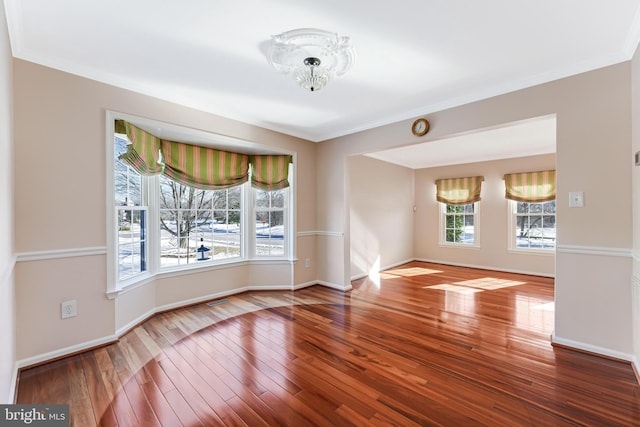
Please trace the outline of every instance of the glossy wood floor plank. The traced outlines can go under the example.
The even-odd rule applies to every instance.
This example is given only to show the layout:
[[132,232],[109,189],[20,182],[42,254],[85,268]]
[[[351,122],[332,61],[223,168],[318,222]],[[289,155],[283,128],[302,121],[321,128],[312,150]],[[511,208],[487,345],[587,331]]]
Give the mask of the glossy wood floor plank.
[[378,283],[367,278],[353,283],[353,291],[344,293],[317,286],[293,292],[252,292],[226,298],[224,302],[211,306],[203,304],[157,315],[121,338],[116,344],[20,372],[18,403],[70,403],[72,426],[193,426],[197,425],[260,426],[389,426],[435,425],[452,426],[640,426],[640,389],[630,365],[549,345],[553,326],[553,280],[545,278],[415,262],[382,272]]

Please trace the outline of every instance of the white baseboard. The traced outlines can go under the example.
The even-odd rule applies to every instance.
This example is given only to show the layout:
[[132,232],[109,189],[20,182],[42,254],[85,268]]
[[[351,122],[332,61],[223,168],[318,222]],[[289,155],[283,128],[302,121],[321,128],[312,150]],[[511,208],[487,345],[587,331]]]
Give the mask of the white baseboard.
[[337,290],[346,292],[352,290],[352,288],[351,284],[345,285],[341,285],[329,282],[319,280],[314,282],[314,283],[319,284],[323,286]]
[[414,261],[426,262],[447,265],[472,268],[484,270],[490,270],[511,273],[528,275],[544,277],[554,278],[556,274],[550,274],[538,272],[502,268],[461,263],[430,259],[416,258]]
[[91,340],[86,342],[63,348],[28,358],[20,360],[16,362],[16,368],[19,369],[30,366],[53,360],[73,354],[114,342],[118,340],[117,334]]
[[556,344],[575,349],[616,359],[634,363],[637,368],[637,360],[633,354],[621,352],[619,351],[597,346],[581,342],[558,337],[553,333],[551,337],[551,342]]
[[11,399],[15,397],[15,387],[20,369],[53,360],[116,341],[121,337],[139,324],[160,312],[171,310],[194,304],[226,297],[248,291],[271,291],[275,290],[292,291],[315,285],[317,284],[341,291],[348,291],[352,289],[351,285],[343,286],[328,282],[318,281],[312,281],[296,285],[269,285],[265,286],[261,285],[244,287],[222,292],[220,292],[156,307],[148,311],[131,321],[117,329],[114,335],[107,336],[42,354],[20,360],[15,363],[14,375],[12,389],[10,395]]
[[248,286],[246,287],[237,288],[232,290],[219,292],[198,297],[173,303],[168,304],[156,307],[154,314],[159,312],[171,310],[203,302],[226,297],[248,291],[251,288]]
[[353,281],[368,277],[370,275],[366,273],[362,273],[351,277],[350,280]]
[[305,282],[300,284],[294,285],[293,286],[293,290],[297,290],[312,286],[313,286],[320,283],[317,281],[308,281],[310,282]]
[[120,337],[139,324],[150,317],[160,312],[171,310],[203,302],[222,298],[248,291],[291,291],[310,286],[318,282],[314,281],[298,285],[251,285],[244,287],[226,291],[210,294],[194,298],[160,306],[148,311],[125,325],[117,329],[116,336]]

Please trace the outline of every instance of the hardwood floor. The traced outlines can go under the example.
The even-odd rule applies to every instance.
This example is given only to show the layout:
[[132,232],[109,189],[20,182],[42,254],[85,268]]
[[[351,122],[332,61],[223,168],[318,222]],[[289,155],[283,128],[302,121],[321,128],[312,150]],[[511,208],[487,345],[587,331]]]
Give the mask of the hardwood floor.
[[419,425],[472,426],[640,425],[640,390],[630,365],[549,345],[553,324],[553,280],[543,278],[415,262],[382,273],[378,284],[368,278],[355,282],[353,291],[344,293],[317,286],[294,292],[258,292],[229,297],[211,306],[202,304],[155,316],[123,337],[118,343],[20,372],[18,403],[69,403],[73,426],[138,426],[260,425],[317,426]]

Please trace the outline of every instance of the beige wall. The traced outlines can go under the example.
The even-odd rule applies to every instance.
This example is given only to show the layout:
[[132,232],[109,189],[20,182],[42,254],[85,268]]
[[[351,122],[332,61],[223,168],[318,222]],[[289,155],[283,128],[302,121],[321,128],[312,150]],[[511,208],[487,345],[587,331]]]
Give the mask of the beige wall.
[[11,66],[12,62],[3,2],[0,6],[0,124],[0,189],[0,403],[13,403],[14,390],[15,340],[14,295],[14,270],[15,266],[13,228],[13,174],[12,151],[12,70]]
[[[303,263],[241,266],[233,269],[221,269],[184,276],[160,276],[139,288],[110,300],[106,295],[106,132],[106,110],[114,111],[247,140],[296,153],[296,229],[301,235],[296,254],[299,259],[309,258],[313,267],[318,264],[316,249],[316,144],[262,129],[19,60],[14,60],[14,95],[16,251],[19,255],[15,275],[17,319],[17,360],[25,364],[113,339],[122,328],[162,307],[222,294],[229,291],[269,286],[272,280],[280,286],[291,287],[315,280],[315,268],[305,268]],[[60,320],[60,303],[68,299],[77,299],[78,317]]]
[[[508,252],[509,226],[508,203],[504,196],[504,182],[502,178],[505,173],[524,172],[555,169],[555,155],[545,155],[465,164],[416,170],[416,202],[417,210],[415,218],[415,258],[453,264],[552,276],[555,274],[555,260],[553,254],[539,255]],[[482,185],[481,200],[479,204],[479,248],[461,248],[449,246],[440,246],[439,241],[439,223],[440,207],[436,199],[435,180],[442,178],[467,177],[465,176],[484,176],[485,180]]]
[[[318,147],[318,181],[333,184],[318,187],[318,225],[336,233],[345,232],[345,236],[325,242],[324,252],[342,252],[349,259],[348,206],[346,201],[344,163],[348,156],[429,141],[522,120],[553,114],[557,117],[557,210],[558,248],[556,256],[556,317],[554,341],[627,359],[632,358],[631,266],[632,229],[631,202],[631,97],[630,92],[631,64],[627,62],[458,107],[427,114],[432,126],[427,136],[417,139],[410,134],[412,119],[320,143]],[[323,266],[318,271],[319,279],[348,281],[350,261]],[[569,191],[584,191],[585,207],[581,209],[568,208]],[[607,220],[612,214],[610,201],[612,185],[616,193],[615,220]],[[609,279],[602,272],[613,272]]]
[[364,156],[353,156],[348,158],[348,197],[350,217],[350,253],[351,259],[350,278],[363,277],[373,272],[414,259],[413,243],[414,239],[414,170]]

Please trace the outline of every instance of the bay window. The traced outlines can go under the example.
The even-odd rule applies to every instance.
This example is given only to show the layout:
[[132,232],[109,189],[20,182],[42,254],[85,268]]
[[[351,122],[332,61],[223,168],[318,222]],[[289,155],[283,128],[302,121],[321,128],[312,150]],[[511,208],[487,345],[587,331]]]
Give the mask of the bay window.
[[111,140],[113,144],[112,181],[113,206],[110,230],[110,290],[115,291],[158,273],[254,259],[291,259],[292,253],[289,206],[292,156],[284,154],[274,154],[266,147],[267,154],[255,154],[261,148],[252,145],[249,153],[232,150],[222,150],[161,139],[133,124],[122,120],[115,120],[115,128]]

